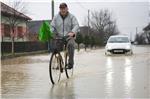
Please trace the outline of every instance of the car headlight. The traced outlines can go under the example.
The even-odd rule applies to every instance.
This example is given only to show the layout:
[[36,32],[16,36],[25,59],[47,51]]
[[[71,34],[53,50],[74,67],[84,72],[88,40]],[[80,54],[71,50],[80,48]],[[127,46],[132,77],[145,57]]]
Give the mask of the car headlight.
[[111,49],[111,46],[107,46],[107,49]]

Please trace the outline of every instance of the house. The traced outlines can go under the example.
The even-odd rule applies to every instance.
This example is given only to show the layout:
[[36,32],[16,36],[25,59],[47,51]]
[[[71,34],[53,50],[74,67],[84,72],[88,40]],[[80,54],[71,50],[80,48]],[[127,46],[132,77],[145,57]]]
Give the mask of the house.
[[[2,37],[2,42],[11,42],[11,37],[14,36],[15,43],[17,41],[28,41],[27,36],[27,24],[28,20],[31,20],[31,18],[18,11],[11,7],[1,2],[0,1],[1,7],[1,30],[0,28]],[[14,26],[14,33],[12,32],[10,26],[13,24],[9,21],[12,20],[13,20],[17,22],[17,25]]]
[[27,26],[28,33],[28,37],[29,41],[38,41],[38,36],[40,28],[43,22],[44,21],[48,21],[50,24],[51,20],[33,20],[35,21],[31,20],[33,21],[28,21]]
[[150,45],[150,22],[143,30],[147,39],[147,41]]
[[150,23],[142,30],[150,32]]

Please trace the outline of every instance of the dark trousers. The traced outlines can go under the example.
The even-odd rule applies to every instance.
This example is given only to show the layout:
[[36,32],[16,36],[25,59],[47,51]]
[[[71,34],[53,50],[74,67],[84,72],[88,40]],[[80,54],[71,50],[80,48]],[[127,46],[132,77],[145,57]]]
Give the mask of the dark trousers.
[[69,64],[73,66],[74,64],[74,55],[75,43],[75,39],[74,38],[70,38],[68,42],[67,46],[69,57],[68,62],[69,60]]

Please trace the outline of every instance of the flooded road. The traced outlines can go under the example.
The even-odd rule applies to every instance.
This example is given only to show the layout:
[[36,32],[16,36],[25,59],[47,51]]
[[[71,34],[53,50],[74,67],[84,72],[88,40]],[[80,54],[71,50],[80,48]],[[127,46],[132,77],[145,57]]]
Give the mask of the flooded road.
[[41,55],[29,56],[14,58],[12,59],[2,60],[1,73],[1,90],[3,99],[22,99],[26,98],[37,99],[67,99],[90,98],[150,98],[150,46],[134,46],[133,49],[134,54],[131,56],[124,55],[120,55],[104,56],[104,49],[90,50],[86,52],[82,50],[75,53],[75,63],[74,76],[69,79],[66,78],[65,73],[63,73],[60,82],[54,86],[51,83],[49,77],[48,67],[50,55],[46,54]]

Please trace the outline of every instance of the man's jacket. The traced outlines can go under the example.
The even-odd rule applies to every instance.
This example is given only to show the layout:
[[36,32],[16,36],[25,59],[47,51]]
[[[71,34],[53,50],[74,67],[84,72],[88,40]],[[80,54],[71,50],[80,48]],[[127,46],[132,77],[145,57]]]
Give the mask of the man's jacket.
[[68,14],[65,18],[61,18],[63,17],[59,14],[56,15],[53,19],[51,23],[53,33],[58,33],[59,36],[65,36],[70,32],[74,32],[75,33],[79,32],[79,25],[77,20],[75,16],[68,12]]

